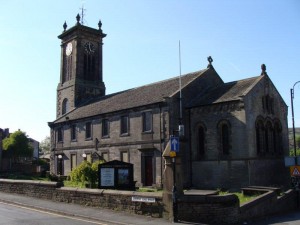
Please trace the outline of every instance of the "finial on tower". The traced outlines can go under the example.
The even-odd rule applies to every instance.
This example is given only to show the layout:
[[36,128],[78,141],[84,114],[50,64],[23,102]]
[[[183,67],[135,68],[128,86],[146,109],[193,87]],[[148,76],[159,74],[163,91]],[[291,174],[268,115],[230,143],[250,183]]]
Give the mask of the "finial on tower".
[[102,23],[100,19],[98,24],[99,30],[103,30],[101,29],[102,27]]
[[261,71],[262,69],[261,75],[267,75],[266,70],[266,65],[264,64],[261,65]]
[[67,25],[66,20],[63,25],[64,31],[62,32],[65,32],[67,28]]
[[208,68],[213,68],[212,64],[213,60],[211,56],[210,55],[207,59],[209,63],[207,67]]
[[77,23],[78,24],[80,24],[80,17],[79,12],[76,17]]

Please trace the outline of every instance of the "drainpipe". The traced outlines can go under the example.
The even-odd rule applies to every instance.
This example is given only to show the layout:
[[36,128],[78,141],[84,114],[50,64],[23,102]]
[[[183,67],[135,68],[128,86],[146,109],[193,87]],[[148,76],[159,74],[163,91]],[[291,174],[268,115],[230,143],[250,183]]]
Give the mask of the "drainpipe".
[[160,183],[161,189],[163,186],[162,180],[163,172],[162,168],[163,166],[163,161],[162,159],[163,155],[162,157],[163,152],[162,147],[162,115],[161,104],[159,104],[160,118],[160,162],[161,160],[160,172],[161,178]]
[[193,181],[192,177],[193,179],[192,163],[192,147],[191,132],[192,134],[191,129],[191,113],[190,109],[188,109],[188,113],[189,129],[189,159],[190,163],[189,161],[190,167],[190,187],[194,186],[193,185]]

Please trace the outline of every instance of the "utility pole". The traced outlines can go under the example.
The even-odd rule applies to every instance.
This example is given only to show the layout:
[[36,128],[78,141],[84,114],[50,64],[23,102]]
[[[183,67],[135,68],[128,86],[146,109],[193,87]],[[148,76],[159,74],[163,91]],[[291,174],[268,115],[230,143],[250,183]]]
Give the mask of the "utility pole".
[[291,94],[291,103],[292,117],[293,133],[294,147],[294,149],[295,161],[297,156],[296,148],[296,144],[295,129],[294,114],[293,100],[294,98],[294,88],[296,84],[299,83],[300,83],[300,81],[297,81],[293,86],[292,90],[291,88],[290,90]]

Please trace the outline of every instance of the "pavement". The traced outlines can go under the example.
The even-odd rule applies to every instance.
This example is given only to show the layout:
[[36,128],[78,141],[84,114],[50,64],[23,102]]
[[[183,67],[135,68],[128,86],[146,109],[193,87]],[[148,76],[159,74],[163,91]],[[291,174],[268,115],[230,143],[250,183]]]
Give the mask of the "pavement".
[[[91,220],[104,222],[108,224],[129,225],[169,225],[173,223],[164,219],[158,218],[154,218],[146,216],[133,214],[101,208],[86,207],[84,206],[75,204],[58,202],[36,198],[29,197],[21,195],[0,192],[0,202],[3,202],[25,207],[33,208],[39,210],[58,214],[66,216],[72,216]],[[197,224],[195,223],[188,223],[180,222],[177,224]]]

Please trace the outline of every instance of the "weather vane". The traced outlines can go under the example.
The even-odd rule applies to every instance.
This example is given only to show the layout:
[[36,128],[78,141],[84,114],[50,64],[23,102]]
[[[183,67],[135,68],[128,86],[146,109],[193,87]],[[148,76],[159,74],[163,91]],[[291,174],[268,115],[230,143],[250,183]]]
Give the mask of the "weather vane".
[[84,1],[82,1],[82,7],[80,8],[81,12],[81,24],[84,25],[84,18],[86,9],[84,7]]

